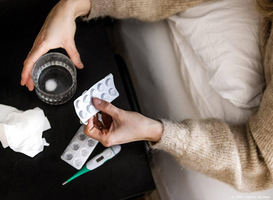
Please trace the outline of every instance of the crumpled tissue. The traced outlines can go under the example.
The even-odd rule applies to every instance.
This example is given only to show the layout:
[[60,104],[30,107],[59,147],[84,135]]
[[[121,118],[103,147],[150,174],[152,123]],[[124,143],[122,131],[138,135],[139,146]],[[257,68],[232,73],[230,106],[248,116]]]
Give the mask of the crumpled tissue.
[[0,140],[4,148],[9,147],[16,152],[20,152],[29,156],[33,157],[43,150],[45,146],[49,146],[49,143],[46,142],[45,138],[42,138],[42,132],[51,128],[50,124],[48,120],[45,116],[43,111],[39,107],[30,110],[22,111],[10,106],[0,104]]

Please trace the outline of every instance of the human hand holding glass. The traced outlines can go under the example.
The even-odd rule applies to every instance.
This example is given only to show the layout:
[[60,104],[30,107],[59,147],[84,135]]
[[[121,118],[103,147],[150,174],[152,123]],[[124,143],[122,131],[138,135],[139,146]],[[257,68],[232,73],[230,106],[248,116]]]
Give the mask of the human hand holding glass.
[[38,35],[35,40],[31,50],[28,55],[24,62],[24,67],[21,76],[21,86],[26,85],[31,92],[35,88],[32,79],[31,72],[34,64],[40,57],[51,49],[60,48],[64,48],[68,54],[75,66],[79,68],[84,68],[80,58],[80,55],[76,47],[74,39],[76,28],[75,18],[86,15],[90,12],[90,0],[60,0],[50,12],[47,17]]
[[116,107],[110,103],[99,99],[94,97],[93,103],[96,108],[102,111],[102,119],[103,123],[99,121],[97,115],[90,118],[87,124],[84,129],[85,134],[101,142],[106,147],[112,146],[118,144],[129,143],[129,142],[145,140],[147,141],[158,142],[162,136],[163,130],[163,126],[161,122],[148,118],[136,112],[127,111],[120,109]]

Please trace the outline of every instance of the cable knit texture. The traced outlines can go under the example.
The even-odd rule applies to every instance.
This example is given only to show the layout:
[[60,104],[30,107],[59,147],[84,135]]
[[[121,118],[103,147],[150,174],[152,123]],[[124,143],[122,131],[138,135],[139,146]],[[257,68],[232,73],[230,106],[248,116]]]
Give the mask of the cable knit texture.
[[120,19],[129,18],[136,18],[141,20],[150,21],[154,21],[166,18],[187,8],[192,7],[201,3],[209,1],[210,0],[91,0],[92,6],[92,10],[88,18],[89,19],[98,17],[109,16]]
[[[166,151],[176,158],[181,165],[186,166],[231,185],[241,191],[254,191],[263,190],[272,187],[273,178],[273,93],[272,73],[273,61],[272,53],[273,41],[271,20],[262,19],[261,26],[261,49],[266,83],[266,87],[259,110],[252,116],[246,124],[242,124],[235,126],[231,126],[222,121],[217,119],[197,120],[187,120],[180,122],[174,122],[166,120],[162,120],[164,127],[164,132],[161,140],[157,143],[152,145],[152,149],[158,149]],[[120,19],[125,18],[135,18],[147,21],[153,21],[162,19],[193,6],[206,2],[206,0],[92,0],[92,10],[88,19],[98,17],[109,16]]]

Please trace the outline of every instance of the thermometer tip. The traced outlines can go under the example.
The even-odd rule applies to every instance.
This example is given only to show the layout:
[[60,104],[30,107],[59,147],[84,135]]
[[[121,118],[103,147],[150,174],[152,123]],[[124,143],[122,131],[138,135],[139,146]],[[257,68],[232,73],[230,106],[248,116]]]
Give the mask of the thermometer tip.
[[64,183],[61,184],[64,185],[68,182],[66,180]]

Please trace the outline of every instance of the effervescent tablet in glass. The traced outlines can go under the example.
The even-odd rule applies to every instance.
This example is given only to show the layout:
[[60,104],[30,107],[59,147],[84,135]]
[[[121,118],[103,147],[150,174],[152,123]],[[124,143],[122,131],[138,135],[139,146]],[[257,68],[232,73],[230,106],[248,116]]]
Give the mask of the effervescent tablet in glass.
[[53,105],[59,105],[65,103],[71,99],[76,92],[77,84],[77,74],[76,69],[74,65],[70,59],[65,55],[61,53],[56,52],[52,52],[44,55],[37,60],[34,65],[32,71],[32,77],[34,84],[36,93],[39,98],[46,103]]

